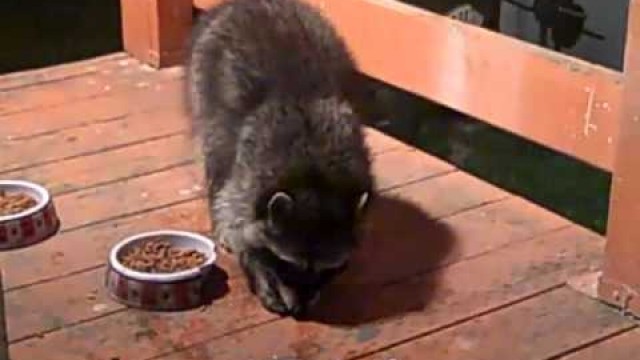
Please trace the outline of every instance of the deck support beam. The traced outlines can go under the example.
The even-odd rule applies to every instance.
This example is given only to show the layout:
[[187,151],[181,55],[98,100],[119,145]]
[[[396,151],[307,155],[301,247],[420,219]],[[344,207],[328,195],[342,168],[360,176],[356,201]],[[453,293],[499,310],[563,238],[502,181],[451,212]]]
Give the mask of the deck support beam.
[[193,15],[193,0],[120,0],[121,4],[122,27],[123,41],[125,51],[138,60],[153,67],[158,68],[177,65],[181,64],[184,58],[185,45],[191,30]]
[[623,102],[623,110],[618,132],[618,140],[614,163],[613,179],[610,206],[605,262],[598,290],[599,297],[604,301],[640,317],[640,0],[631,0],[629,8],[629,16],[626,47]]

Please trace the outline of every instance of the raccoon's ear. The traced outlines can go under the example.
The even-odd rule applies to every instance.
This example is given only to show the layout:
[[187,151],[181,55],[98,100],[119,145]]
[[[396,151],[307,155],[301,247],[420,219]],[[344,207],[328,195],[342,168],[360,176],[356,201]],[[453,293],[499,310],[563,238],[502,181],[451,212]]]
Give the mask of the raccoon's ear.
[[267,205],[268,215],[269,221],[273,222],[277,222],[288,216],[293,209],[294,204],[293,200],[289,195],[284,192],[276,192],[270,199]]
[[368,205],[370,201],[370,192],[366,191],[361,194],[358,201],[356,209],[356,214],[360,214],[365,210]]

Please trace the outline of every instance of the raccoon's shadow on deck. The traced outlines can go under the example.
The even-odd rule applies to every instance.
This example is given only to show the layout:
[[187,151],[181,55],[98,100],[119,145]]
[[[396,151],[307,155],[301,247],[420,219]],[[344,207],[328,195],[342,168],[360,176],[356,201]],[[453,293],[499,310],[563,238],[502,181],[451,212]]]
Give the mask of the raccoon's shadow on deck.
[[435,270],[443,263],[454,247],[455,239],[449,228],[444,224],[433,220],[419,208],[407,202],[389,197],[382,196],[376,199],[367,220],[365,236],[348,270],[323,292],[322,296],[307,320],[333,325],[354,326],[425,309],[438,292],[439,272]]

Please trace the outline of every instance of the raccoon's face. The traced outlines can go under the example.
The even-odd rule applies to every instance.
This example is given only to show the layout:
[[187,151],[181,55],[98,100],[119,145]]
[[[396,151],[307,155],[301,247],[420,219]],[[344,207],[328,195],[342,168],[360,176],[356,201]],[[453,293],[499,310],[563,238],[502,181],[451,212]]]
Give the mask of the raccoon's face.
[[272,195],[267,204],[267,215],[265,226],[266,246],[280,259],[301,274],[305,274],[312,282],[313,278],[324,279],[337,272],[345,267],[357,242],[357,227],[369,201],[369,191],[348,196],[324,193],[311,190],[295,190],[291,192],[278,192]]

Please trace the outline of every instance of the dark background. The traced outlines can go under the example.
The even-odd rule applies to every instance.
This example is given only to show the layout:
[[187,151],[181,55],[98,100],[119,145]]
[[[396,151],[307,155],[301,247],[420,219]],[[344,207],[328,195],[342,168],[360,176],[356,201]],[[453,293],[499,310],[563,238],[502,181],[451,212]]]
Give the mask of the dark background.
[[121,50],[120,25],[120,9],[119,0],[0,0],[0,73],[45,66],[94,56]]

